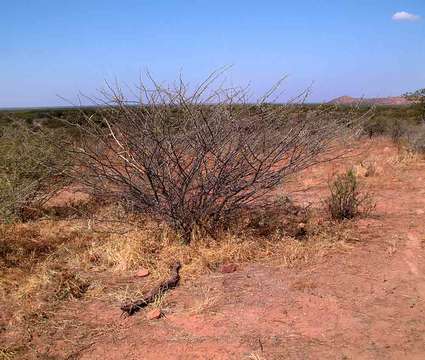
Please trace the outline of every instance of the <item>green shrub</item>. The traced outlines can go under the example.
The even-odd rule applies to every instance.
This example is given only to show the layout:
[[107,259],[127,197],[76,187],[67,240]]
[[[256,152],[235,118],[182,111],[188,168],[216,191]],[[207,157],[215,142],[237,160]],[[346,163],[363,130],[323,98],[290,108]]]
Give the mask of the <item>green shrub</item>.
[[64,185],[64,178],[62,174],[67,162],[64,152],[50,142],[53,136],[57,142],[63,136],[63,132],[50,130],[34,132],[21,123],[13,123],[0,128],[0,222],[8,222],[25,218],[25,211],[40,206]]
[[370,194],[361,192],[357,176],[354,170],[350,169],[344,174],[338,175],[334,181],[330,183],[329,188],[331,193],[326,202],[327,208],[332,218],[336,220],[351,219],[361,214],[369,213],[374,207]]

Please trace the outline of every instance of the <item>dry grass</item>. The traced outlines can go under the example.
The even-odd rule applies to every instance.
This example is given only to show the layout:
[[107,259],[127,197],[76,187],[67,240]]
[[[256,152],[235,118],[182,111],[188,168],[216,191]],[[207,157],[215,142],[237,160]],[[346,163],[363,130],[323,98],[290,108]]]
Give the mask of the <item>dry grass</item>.
[[423,159],[423,155],[419,153],[414,151],[408,147],[400,144],[398,144],[397,149],[397,154],[390,159],[390,164],[394,166],[396,168],[404,169],[412,165],[417,163]]
[[10,349],[4,348],[0,348],[0,360],[10,360],[14,359],[17,354],[16,351]]
[[199,314],[207,312],[212,311],[217,304],[219,296],[215,294],[213,289],[207,286],[203,286],[198,290],[195,301],[194,306],[188,311],[192,314]]
[[264,358],[262,357],[257,353],[254,352],[252,353],[248,356],[248,359],[253,360],[264,360]]
[[[214,239],[206,234],[198,234],[198,238],[190,245],[182,245],[178,235],[165,225],[147,221],[142,225],[124,233],[95,233],[85,221],[76,220],[64,221],[42,221],[29,224],[2,226],[2,271],[5,276],[2,282],[13,281],[13,274],[20,275],[19,284],[15,292],[20,299],[31,298],[36,292],[39,296],[43,289],[49,289],[60,295],[66,287],[71,298],[78,298],[75,289],[87,273],[110,274],[120,277],[132,275],[133,271],[141,267],[149,268],[151,274],[150,279],[160,279],[168,274],[170,264],[177,258],[183,262],[182,276],[183,281],[211,271],[215,271],[220,264],[228,262],[236,262],[240,263],[267,258],[277,258],[285,265],[290,267],[302,262],[307,262],[320,255],[330,247],[334,247],[341,235],[340,229],[313,222],[306,224],[309,236],[300,240],[276,230],[279,224],[269,224],[268,235],[258,236],[258,226],[265,226],[260,222],[253,222],[255,229],[245,229],[234,232],[230,230],[223,231],[219,239]],[[62,299],[68,296],[57,295]],[[265,233],[263,227],[259,233]],[[99,281],[103,276],[96,276]],[[49,283],[56,283],[50,288]],[[93,292],[91,287],[87,293]]]
[[399,249],[400,244],[399,246],[400,239],[396,236],[388,240],[387,241],[387,250],[386,250],[389,256],[393,256]]
[[307,224],[309,234],[308,238],[299,240],[277,231],[262,237],[258,236],[256,230],[247,230],[235,233],[231,231],[223,232],[219,239],[214,239],[205,234],[200,234],[192,244],[183,246],[177,234],[165,225],[161,226],[154,222],[147,222],[142,229],[136,229],[125,234],[113,234],[102,240],[91,243],[86,252],[81,253],[78,261],[86,267],[90,264],[100,270],[122,275],[133,271],[140,267],[148,268],[153,278],[158,279],[168,275],[169,265],[177,259],[183,262],[182,275],[183,281],[217,269],[220,264],[231,262],[243,263],[254,260],[277,258],[286,266],[291,267],[302,262],[307,262],[323,254],[325,249],[335,246],[341,235],[341,228],[331,228],[324,224]]
[[[303,232],[302,237],[284,231],[278,214],[261,215],[259,219],[251,218],[259,214],[251,214],[230,229],[222,230],[219,237],[215,239],[201,232],[195,233],[193,241],[188,245],[182,245],[179,235],[166,225],[140,218],[138,224],[132,227],[116,224],[94,228],[92,223],[86,219],[42,220],[24,224],[4,225],[0,226],[0,296],[4,318],[8,318],[8,326],[21,334],[15,349],[23,346],[34,333],[49,333],[58,326],[57,311],[62,307],[73,302],[106,302],[117,307],[124,301],[137,299],[161,279],[169,276],[169,266],[177,259],[183,263],[181,274],[183,284],[203,274],[216,271],[221,264],[232,262],[240,264],[248,262],[265,260],[290,267],[294,267],[313,262],[338,249],[345,249],[352,237],[346,224],[332,224],[324,222],[317,215],[311,214],[307,220],[305,211],[291,217],[294,229],[302,220]],[[199,313],[213,309],[215,302],[215,295],[206,288],[191,311]],[[141,267],[149,269],[151,275],[144,280],[135,279],[134,272]],[[163,293],[155,302],[154,306],[160,308],[167,307],[166,297]],[[54,330],[57,337],[67,337],[64,331]],[[91,330],[83,324],[80,330],[85,333]]]

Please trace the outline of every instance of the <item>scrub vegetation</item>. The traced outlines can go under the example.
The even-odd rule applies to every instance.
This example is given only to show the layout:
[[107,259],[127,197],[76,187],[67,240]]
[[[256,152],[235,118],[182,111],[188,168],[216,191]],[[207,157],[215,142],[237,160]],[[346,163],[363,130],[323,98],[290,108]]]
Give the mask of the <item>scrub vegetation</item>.
[[[339,165],[356,144],[367,139],[392,139],[400,150],[421,157],[425,152],[425,129],[419,100],[411,106],[395,107],[356,107],[305,104],[303,96],[289,105],[273,104],[277,86],[256,102],[249,99],[245,90],[216,88],[214,84],[220,74],[214,74],[197,88],[191,90],[181,81],[171,88],[158,85],[154,80],[149,84],[140,84],[138,102],[126,98],[120,89],[115,88],[103,93],[104,102],[91,108],[0,111],[0,294],[3,305],[2,335],[12,329],[18,340],[0,349],[0,356],[12,359],[30,355],[32,336],[49,336],[57,312],[67,304],[94,301],[116,304],[137,299],[147,290],[135,282],[126,282],[129,273],[141,268],[149,269],[151,275],[144,286],[148,287],[166,276],[172,263],[178,259],[182,264],[181,281],[183,285],[203,274],[218,271],[222,264],[269,260],[292,269],[324,258],[331,252],[344,249],[355,240],[351,219],[370,216],[374,210],[373,195],[363,187],[363,176],[352,169],[338,168],[338,175],[325,185],[326,192],[316,206],[293,200],[291,190],[299,179],[314,178],[314,168],[336,161]],[[367,176],[378,178],[381,174],[374,168]],[[80,323],[79,330],[89,336],[90,330]],[[160,306],[165,306],[167,296],[161,295]]]

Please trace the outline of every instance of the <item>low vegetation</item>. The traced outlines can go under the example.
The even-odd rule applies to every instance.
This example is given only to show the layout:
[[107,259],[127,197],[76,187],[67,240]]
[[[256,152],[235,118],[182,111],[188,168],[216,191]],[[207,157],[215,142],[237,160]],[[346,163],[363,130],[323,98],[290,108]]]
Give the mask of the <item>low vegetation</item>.
[[[124,98],[119,89],[106,93],[110,106],[87,109],[82,113],[70,110],[24,112],[4,115],[0,130],[0,297],[3,303],[3,315],[17,335],[19,346],[0,349],[0,357],[19,358],[21,351],[29,351],[25,344],[29,338],[43,332],[51,333],[58,309],[72,301],[103,301],[117,307],[124,301],[136,300],[153,284],[167,276],[170,264],[179,259],[182,263],[182,283],[201,274],[218,270],[222,264],[267,259],[291,268],[326,256],[331,250],[346,248],[353,239],[350,222],[341,221],[369,214],[374,208],[372,197],[362,187],[360,176],[352,169],[334,178],[329,185],[330,197],[318,208],[296,205],[287,194],[287,184],[294,174],[307,175],[311,166],[337,158],[345,153],[344,142],[358,135],[391,137],[400,147],[425,154],[425,131],[416,107],[378,107],[370,118],[371,108],[351,109],[327,105],[319,106],[296,104],[282,106],[269,104],[271,93],[254,104],[244,103],[246,93],[237,89],[210,91],[211,79],[191,93],[181,82],[176,88],[166,89],[154,84],[154,92],[141,87],[143,101],[135,105]],[[69,182],[91,195],[76,203],[64,202],[54,211],[48,201]],[[144,285],[131,280],[131,275],[142,267],[149,269],[151,275]],[[365,176],[381,176],[371,164]],[[117,212],[125,222],[118,222]],[[77,330],[84,333],[84,323]],[[106,218],[116,221],[99,221]]]
[[[313,216],[306,225],[306,232],[302,238],[295,238],[289,235],[279,226],[269,227],[270,233],[259,237],[257,227],[246,227],[224,233],[217,240],[207,236],[199,236],[189,245],[182,246],[172,229],[158,226],[157,222],[149,222],[124,234],[95,232],[83,222],[75,221],[59,224],[55,220],[34,224],[7,225],[4,229],[2,245],[12,245],[12,248],[2,249],[2,258],[6,257],[9,263],[0,265],[0,294],[2,302],[2,316],[9,321],[2,324],[8,331],[14,331],[14,338],[9,349],[15,353],[17,358],[22,358],[22,354],[33,351],[28,338],[48,337],[54,341],[62,341],[74,331],[78,330],[78,337],[93,336],[93,330],[88,323],[72,323],[58,315],[69,306],[76,306],[76,300],[84,307],[95,302],[97,310],[118,309],[122,303],[137,300],[157,283],[168,276],[169,266],[176,258],[183,262],[182,275],[183,284],[200,275],[217,271],[221,264],[232,263],[242,264],[247,262],[264,260],[291,268],[313,263],[328,256],[329,252],[346,249],[353,236],[349,228],[318,222]],[[140,282],[131,277],[140,267],[149,268],[151,275],[147,281]],[[164,307],[168,299],[162,299]],[[84,337],[80,345],[85,346]],[[274,223],[279,225],[279,220],[275,219]],[[300,223],[295,221],[294,228]],[[67,348],[71,353],[74,348]]]
[[360,186],[357,174],[352,168],[345,173],[337,176],[329,185],[330,195],[325,203],[330,214],[333,219],[338,220],[351,219],[357,216],[369,214],[375,207],[370,194],[362,190]]
[[421,154],[425,154],[425,123],[410,129],[406,133],[404,137],[404,140],[408,148],[412,150],[413,152]]
[[37,209],[60,189],[64,186],[64,172],[67,162],[65,153],[51,142],[54,137],[56,142],[63,138],[63,131],[48,130],[44,132],[34,132],[28,127],[18,122],[4,126],[0,128],[0,222],[7,222],[24,219]]
[[[425,146],[424,126],[425,122],[425,89],[421,89],[414,92],[408,93],[404,96],[413,102],[411,106],[380,106],[374,109],[374,114],[368,121],[364,122],[364,131],[369,137],[380,136],[390,136],[394,142],[403,147],[415,153],[424,154]],[[360,111],[366,111],[364,109]]]
[[297,105],[275,106],[266,103],[272,99],[278,86],[254,103],[250,104],[246,90],[234,88],[230,89],[214,88],[214,82],[218,80],[221,74],[214,74],[197,88],[190,91],[182,81],[173,88],[163,88],[152,79],[153,90],[141,84],[139,89],[140,99],[136,102],[127,99],[119,89],[112,89],[104,95],[109,106],[101,108],[97,113],[86,117],[85,122],[74,124],[83,134],[81,145],[70,150],[79,173],[74,174],[94,196],[120,204],[128,210],[146,214],[165,222],[179,232],[183,242],[188,243],[197,229],[212,231],[223,225],[238,212],[253,207],[265,206],[270,203],[270,194],[285,183],[291,176],[320,162],[329,161],[340,155],[337,150],[340,143],[355,135],[360,123],[357,115],[349,111],[337,113],[333,106],[320,106],[307,113]]
[[405,97],[410,100],[414,103],[414,107],[416,111],[418,114],[418,121],[424,124],[425,120],[425,88],[422,89],[416,90],[416,91],[405,94]]
[[[15,347],[10,348],[18,354],[31,350],[26,347],[27,336],[47,336],[62,340],[63,332],[54,329],[59,328],[58,312],[76,301],[102,303],[101,307],[118,308],[123,303],[140,299],[142,295],[159,282],[169,276],[169,266],[178,258],[183,264],[181,273],[183,284],[200,275],[217,271],[222,264],[234,263],[241,264],[251,261],[268,260],[291,268],[316,261],[325,256],[331,251],[344,248],[351,237],[350,229],[345,226],[334,226],[320,220],[317,215],[283,201],[279,206],[259,213],[247,213],[235,220],[229,227],[214,238],[205,233],[196,233],[190,245],[182,245],[179,236],[169,225],[141,217],[136,224],[130,227],[126,224],[92,224],[90,218],[51,220],[46,220],[29,223],[5,224],[0,227],[0,298],[2,302],[3,317],[9,319],[6,327],[15,332]],[[151,274],[146,281],[138,281],[132,276],[141,268],[148,268]],[[92,330],[84,324],[78,324],[79,335]],[[72,326],[65,322],[63,326]]]

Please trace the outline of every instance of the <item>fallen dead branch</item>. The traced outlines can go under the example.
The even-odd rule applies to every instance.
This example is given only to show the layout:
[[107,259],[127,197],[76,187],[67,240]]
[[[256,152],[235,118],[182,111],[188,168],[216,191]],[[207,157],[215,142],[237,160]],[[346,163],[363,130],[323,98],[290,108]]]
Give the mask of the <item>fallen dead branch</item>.
[[172,270],[170,278],[160,284],[147,293],[142,299],[122,305],[121,310],[128,315],[131,316],[142,308],[155,301],[156,297],[168,290],[176,287],[180,279],[179,271],[181,267],[181,263],[178,261],[172,266]]

